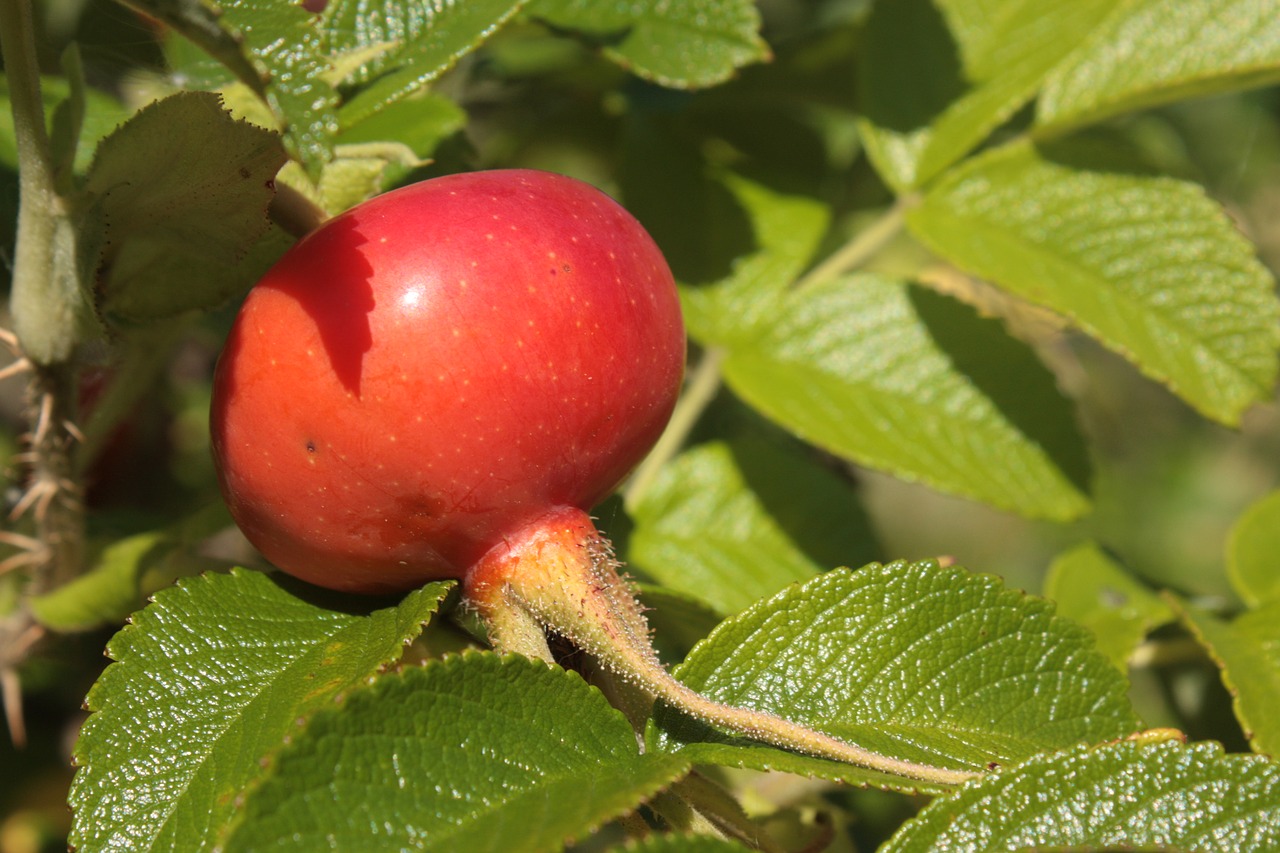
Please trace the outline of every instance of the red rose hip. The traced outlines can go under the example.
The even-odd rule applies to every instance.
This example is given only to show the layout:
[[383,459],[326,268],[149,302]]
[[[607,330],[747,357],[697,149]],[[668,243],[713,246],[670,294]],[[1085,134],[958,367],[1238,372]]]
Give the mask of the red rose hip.
[[211,428],[220,482],[234,518],[253,544],[280,569],[325,587],[360,592],[397,592],[433,579],[463,578],[485,553],[544,517],[572,507],[584,511],[607,495],[650,449],[665,425],[680,389],[686,343],[673,278],[658,248],[637,221],[605,194],[575,179],[538,171],[508,170],[440,177],[379,196],[327,222],[292,248],[249,293],[232,329],[215,375]]

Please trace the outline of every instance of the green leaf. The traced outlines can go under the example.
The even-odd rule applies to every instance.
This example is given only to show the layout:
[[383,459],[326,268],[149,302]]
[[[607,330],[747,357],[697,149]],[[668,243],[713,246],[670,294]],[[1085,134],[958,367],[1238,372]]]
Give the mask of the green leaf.
[[1175,618],[1168,606],[1154,593],[1138,581],[1093,543],[1085,543],[1059,556],[1051,565],[1045,584],[1046,596],[1056,602],[1059,615],[1073,620],[1090,630],[1097,640],[1099,649],[1122,671],[1126,671],[1128,658],[1150,630]]
[[[722,615],[735,613],[794,582],[808,580],[820,571],[849,563],[866,554],[872,537],[865,521],[859,525],[859,506],[852,488],[799,455],[775,444],[759,440],[705,443],[687,452],[663,468],[654,483],[632,510],[635,522],[628,553],[629,560],[658,582],[706,602]],[[816,550],[826,554],[843,554],[828,564],[819,563],[812,553]]]
[[1086,511],[1087,460],[1068,404],[1055,388],[1053,378],[1028,348],[1008,336],[996,321],[978,318],[968,307],[935,293],[872,275],[860,275],[803,288],[778,307],[754,340],[733,344],[723,364],[724,376],[733,391],[761,412],[808,441],[853,461],[1029,516],[1065,520]]
[[1224,685],[1233,698],[1235,713],[1252,748],[1257,752],[1273,756],[1280,755],[1280,721],[1275,712],[1280,706],[1280,601],[1272,601],[1257,609],[1246,612],[1229,623],[1192,603],[1176,603],[1184,622],[1206,648],[1220,668]]
[[950,174],[908,217],[910,227],[930,248],[967,271],[989,279],[1020,296],[1061,313],[1099,341],[1130,359],[1146,374],[1163,382],[1206,416],[1233,425],[1250,404],[1270,398],[1277,371],[1277,349],[1280,345],[1280,308],[1270,276],[1221,209],[1196,186],[1174,179],[1137,174],[1096,148],[1078,142],[1039,149],[1028,144],[1014,144],[981,157]]
[[1188,850],[1229,853],[1280,848],[1280,765],[1258,757],[1224,755],[1219,744],[1205,743],[1186,746],[1176,741],[1159,743],[1127,742],[1094,749],[1079,748],[1064,755],[1044,755],[1000,772],[949,797],[936,800],[910,821],[881,849],[881,853],[921,853],[925,851],[1058,849],[1068,847]]
[[772,57],[768,46],[759,34],[761,19],[754,3],[749,0],[683,0],[677,3],[660,0],[534,0],[528,13],[557,26],[580,31],[607,39],[606,55],[639,76],[668,87],[687,89],[705,87],[728,80],[738,68],[750,63],[766,61]]
[[737,175],[726,173],[719,182],[732,196],[748,216],[754,244],[754,250],[734,260],[730,275],[713,283],[695,286],[682,282],[680,289],[682,308],[690,335],[705,343],[724,343],[748,335],[775,318],[780,302],[789,286],[796,281],[812,259],[829,224],[830,215],[827,207],[814,199],[780,193]]
[[247,799],[243,821],[228,838],[227,849],[487,851],[559,851],[567,838],[584,837],[606,821],[629,812],[689,769],[685,760],[669,755],[641,754],[627,720],[575,674],[522,658],[471,652],[380,679],[372,688],[352,694],[341,707],[320,715],[282,752],[264,784]]
[[261,265],[249,253],[268,232],[267,208],[273,196],[273,179],[285,159],[275,134],[228,116],[215,94],[194,92],[175,95],[144,108],[100,145],[84,186],[93,202],[85,217],[95,239],[83,247],[88,265],[99,272],[99,310],[108,318],[133,322],[157,321],[186,311],[214,307],[252,282]]
[[1226,564],[1227,574],[1235,590],[1248,605],[1256,606],[1264,602],[1280,599],[1280,489],[1257,501],[1244,512],[1232,527],[1227,544]]
[[452,67],[464,56],[477,48],[513,16],[526,0],[439,0],[429,3],[405,3],[394,0],[332,0],[323,14],[322,26],[329,51],[337,53],[361,51],[382,46],[386,48],[361,66],[361,70],[348,79],[363,86],[343,104],[339,116],[343,128],[353,127],[386,107],[414,93]]
[[1036,124],[1057,132],[1067,127],[1096,121],[1115,114],[1180,100],[1280,81],[1280,19],[1273,0],[1135,0],[1121,4],[1089,41],[1081,45],[1052,75],[1039,99]]
[[85,704],[92,712],[74,749],[78,770],[69,796],[74,813],[71,843],[84,850],[190,851],[208,848],[236,812],[239,793],[263,772],[262,763],[312,714],[398,658],[452,586],[438,582],[408,595],[397,605],[379,607],[244,569],[187,580],[161,593],[109,642],[107,652],[113,660],[90,692]]
[[331,156],[332,140],[338,129],[337,114],[338,94],[328,80],[330,61],[312,15],[304,10],[301,4],[274,0],[219,0],[220,24],[235,36],[258,73],[256,80],[244,80],[262,94],[284,133],[286,147],[292,157],[301,162],[313,176]]
[[864,143],[879,173],[900,192],[920,186],[965,155],[1029,101],[1051,70],[1082,42],[1114,6],[1113,0],[940,0],[899,0],[876,4],[868,23],[861,63]]
[[[1001,588],[999,580],[929,563],[897,563],[854,571],[837,570],[787,590],[720,625],[674,672],[688,686],[718,701],[768,711],[885,755],[952,768],[986,769],[990,763],[1012,763],[1048,749],[1125,736],[1140,726],[1126,698],[1127,682],[1093,647],[1092,639],[1079,627],[1054,615],[1051,603]],[[660,708],[651,745],[701,763],[782,770],[855,783],[896,784],[877,774],[729,738]]]

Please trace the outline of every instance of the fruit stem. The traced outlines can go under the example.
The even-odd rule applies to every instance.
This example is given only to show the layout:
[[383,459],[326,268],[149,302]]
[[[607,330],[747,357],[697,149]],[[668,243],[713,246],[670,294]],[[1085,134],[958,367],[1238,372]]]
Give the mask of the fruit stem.
[[[464,593],[489,622],[495,645],[503,651],[516,651],[530,643],[527,633],[533,621],[573,642],[634,687],[698,720],[783,749],[943,786],[957,785],[976,777],[976,773],[919,764],[882,755],[769,713],[713,701],[677,681],[660,663],[650,641],[647,623],[629,585],[620,577],[608,543],[582,510],[566,508],[554,511],[486,555],[464,580]],[[513,616],[510,611],[523,611],[527,617]]]

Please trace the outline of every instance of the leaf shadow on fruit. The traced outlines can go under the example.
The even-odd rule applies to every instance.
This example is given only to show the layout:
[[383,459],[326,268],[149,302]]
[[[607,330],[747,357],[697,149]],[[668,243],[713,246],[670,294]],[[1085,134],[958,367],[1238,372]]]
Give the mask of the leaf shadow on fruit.
[[359,247],[368,242],[360,231],[358,220],[352,217],[343,217],[332,221],[324,228],[303,239],[270,278],[269,286],[293,297],[314,321],[334,374],[346,389],[359,397],[364,357],[372,347],[373,337],[368,318],[376,305],[372,284],[374,270]]

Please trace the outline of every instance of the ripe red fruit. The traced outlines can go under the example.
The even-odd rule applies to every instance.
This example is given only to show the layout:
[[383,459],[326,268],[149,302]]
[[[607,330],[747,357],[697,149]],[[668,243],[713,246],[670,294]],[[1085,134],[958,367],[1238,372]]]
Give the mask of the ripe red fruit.
[[225,497],[239,526],[268,559],[291,574],[323,586],[356,592],[398,592],[432,579],[463,578],[487,551],[543,517],[568,508],[588,509],[611,491],[657,441],[675,403],[683,371],[685,340],[674,283],[661,253],[639,223],[606,195],[579,181],[545,172],[506,170],[442,177],[387,193],[332,219],[292,248],[250,292],[236,320],[217,368],[211,417],[214,452]]

